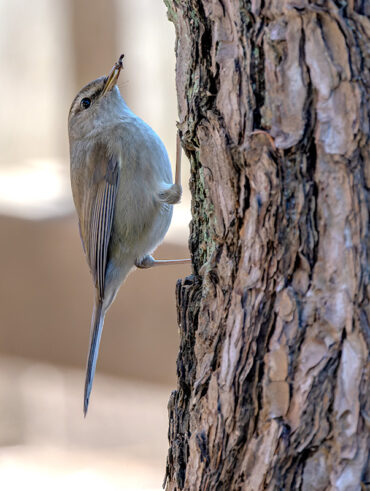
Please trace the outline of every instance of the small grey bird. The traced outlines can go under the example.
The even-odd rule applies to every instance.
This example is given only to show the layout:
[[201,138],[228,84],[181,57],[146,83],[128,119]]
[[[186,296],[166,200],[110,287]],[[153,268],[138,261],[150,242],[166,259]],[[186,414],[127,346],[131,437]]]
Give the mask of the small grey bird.
[[105,316],[121,285],[133,267],[146,268],[162,264],[181,264],[190,260],[157,261],[150,255],[163,239],[171,222],[173,205],[181,199],[180,168],[181,147],[178,139],[175,183],[173,185],[170,162],[164,145],[155,132],[128,108],[122,97],[116,84],[122,67],[123,54],[108,76],[96,79],[82,88],[73,101],[69,112],[68,123],[70,149],[71,181],[73,197],[79,220],[80,233],[84,250],[94,281],[96,293],[92,318],[84,397],[84,413],[86,417],[98,355],[99,346]]

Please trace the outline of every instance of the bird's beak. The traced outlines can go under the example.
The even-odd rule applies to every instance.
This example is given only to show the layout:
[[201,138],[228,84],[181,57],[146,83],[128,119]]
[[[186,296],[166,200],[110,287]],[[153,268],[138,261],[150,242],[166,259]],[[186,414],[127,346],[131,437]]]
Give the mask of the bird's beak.
[[108,77],[102,92],[100,96],[104,96],[107,92],[111,91],[116,84],[121,70],[122,68],[122,61],[124,57],[123,53],[119,58],[119,59],[115,64],[112,69]]

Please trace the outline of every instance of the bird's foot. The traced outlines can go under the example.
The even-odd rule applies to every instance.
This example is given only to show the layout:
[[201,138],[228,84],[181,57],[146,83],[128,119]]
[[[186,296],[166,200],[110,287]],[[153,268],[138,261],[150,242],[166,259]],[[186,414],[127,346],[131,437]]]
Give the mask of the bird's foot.
[[144,269],[148,269],[155,266],[170,265],[174,265],[189,264],[191,261],[191,259],[185,259],[163,260],[155,260],[151,255],[147,255],[142,258],[135,261],[135,265],[137,268]]

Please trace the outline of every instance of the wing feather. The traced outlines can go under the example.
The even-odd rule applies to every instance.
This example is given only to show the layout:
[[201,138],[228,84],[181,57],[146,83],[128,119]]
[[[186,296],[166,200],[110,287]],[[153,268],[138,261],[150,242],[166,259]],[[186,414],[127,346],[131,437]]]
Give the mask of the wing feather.
[[88,236],[87,252],[87,256],[90,268],[93,275],[98,294],[101,301],[104,297],[104,284],[109,244],[112,230],[115,202],[118,184],[119,167],[117,162],[111,159],[108,164],[105,177],[98,183],[95,198],[92,200],[90,222],[90,232]]

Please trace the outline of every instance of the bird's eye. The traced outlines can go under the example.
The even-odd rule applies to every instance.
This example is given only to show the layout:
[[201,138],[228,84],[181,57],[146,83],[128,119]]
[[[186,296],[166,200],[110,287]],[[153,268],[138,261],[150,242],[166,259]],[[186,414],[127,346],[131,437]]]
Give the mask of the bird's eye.
[[80,104],[83,109],[86,109],[90,107],[91,103],[91,99],[86,97],[81,100]]

